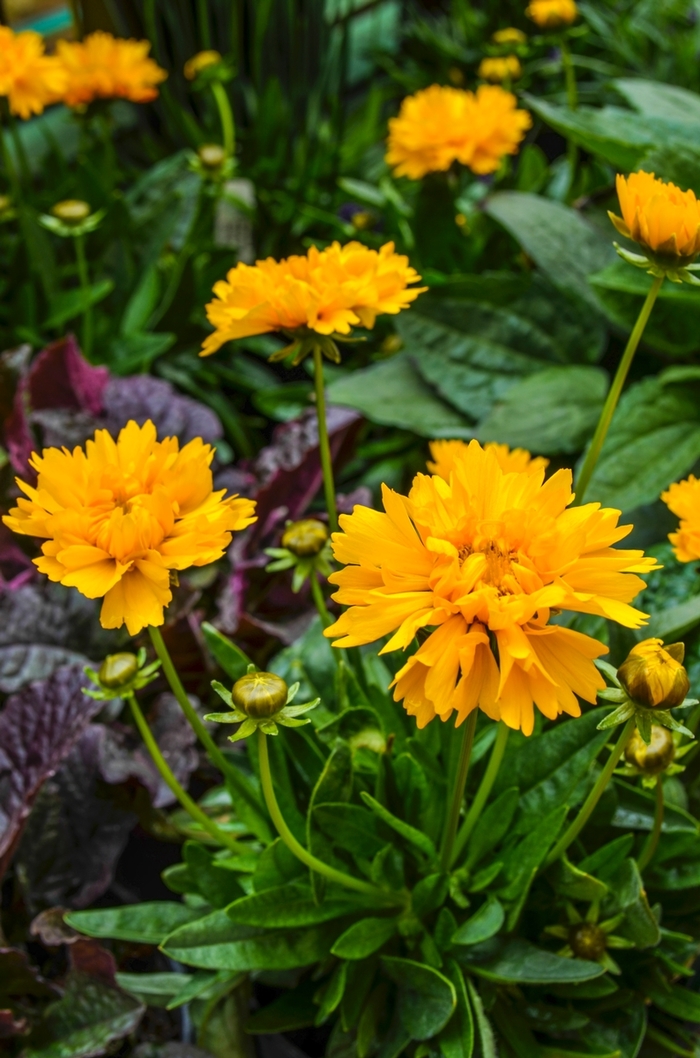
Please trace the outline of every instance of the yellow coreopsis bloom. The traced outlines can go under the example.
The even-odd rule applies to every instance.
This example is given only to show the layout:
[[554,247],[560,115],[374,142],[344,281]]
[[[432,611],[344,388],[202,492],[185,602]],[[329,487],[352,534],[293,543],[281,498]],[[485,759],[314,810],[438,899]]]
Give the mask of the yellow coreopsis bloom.
[[526,15],[542,28],[547,29],[559,28],[574,22],[578,16],[578,8],[574,0],[532,0],[526,10]]
[[231,540],[231,533],[255,522],[254,503],[246,498],[225,497],[225,490],[213,492],[210,465],[215,452],[198,437],[180,449],[177,437],[157,441],[155,426],[149,420],[141,428],[132,419],[114,440],[106,430],[98,430],[85,447],[72,450],[49,448],[30,460],[39,477],[35,488],[16,479],[25,496],[3,521],[13,532],[45,539],[41,557],[33,561],[51,580],[75,588],[89,598],[103,598],[100,620],[104,628],[120,628],[124,623],[132,636],[148,625],[163,624],[163,608],[171,602],[171,572],[206,565],[220,558]]
[[[484,445],[484,449],[494,454],[502,470],[507,473],[516,472],[532,472],[537,473],[549,465],[549,460],[543,457],[534,457],[526,450],[521,448],[510,449],[508,445],[489,442]],[[430,442],[429,446],[433,461],[427,461],[429,471],[449,481],[450,474],[458,462],[466,456],[469,446],[467,442],[460,440],[438,440]]]
[[534,703],[546,717],[581,714],[576,695],[592,703],[605,684],[592,661],[608,649],[601,643],[570,628],[549,624],[553,609],[601,615],[633,629],[644,624],[645,616],[629,604],[645,585],[637,574],[656,568],[655,560],[636,550],[617,550],[612,546],[632,531],[630,526],[618,526],[619,512],[594,503],[572,508],[571,471],[561,470],[544,482],[544,469],[505,472],[496,454],[472,440],[453,468],[448,482],[438,476],[417,475],[407,498],[383,488],[384,513],[357,506],[351,516],[340,516],[342,532],[333,536],[335,558],[346,566],[329,579],[340,587],[334,599],[349,607],[325,634],[338,639],[334,646],[350,647],[368,643],[394,632],[382,653],[409,647],[420,628],[432,631],[396,675],[394,695],[423,728],[435,715],[446,721],[454,711],[459,725],[477,705],[490,716],[530,735],[534,725]]
[[231,339],[277,331],[294,331],[305,328],[324,336],[349,334],[354,325],[372,328],[378,314],[396,314],[406,307],[425,289],[408,286],[421,279],[406,256],[395,253],[393,243],[387,243],[378,251],[369,249],[358,241],[341,246],[336,242],[323,251],[311,246],[306,256],[294,256],[278,262],[270,258],[250,266],[240,262],[213,289],[216,298],[206,306],[207,317],[216,329],[204,342],[201,355],[210,355]]
[[629,652],[628,656],[618,670],[617,675],[622,685],[634,702],[646,708],[671,709],[681,704],[687,696],[690,686],[687,673],[682,663],[684,656],[684,644],[676,643],[664,646],[662,639],[650,638],[639,643]]
[[622,215],[621,219],[609,211],[609,217],[620,234],[637,242],[663,270],[683,268],[693,261],[700,251],[700,203],[692,190],[683,191],[675,185],[656,178],[653,173],[637,172],[627,177],[617,175],[616,184]]
[[691,474],[688,479],[671,485],[660,497],[673,513],[681,519],[678,531],[669,535],[676,558],[683,563],[700,559],[700,480]]
[[56,58],[45,55],[44,43],[40,34],[33,31],[15,32],[7,26],[0,26],[0,96],[7,97],[11,113],[25,119],[43,112],[45,106],[60,99],[66,85],[66,74]]
[[527,42],[527,35],[522,31],[515,27],[508,27],[497,31],[492,36],[493,42],[499,44],[521,44]]
[[222,61],[222,56],[218,51],[211,49],[198,52],[185,63],[184,68],[184,75],[189,80],[194,80],[198,73],[203,70]]
[[167,73],[148,55],[151,46],[148,40],[119,39],[106,32],[96,31],[79,42],[60,40],[57,46],[57,56],[67,76],[67,87],[61,99],[69,106],[85,105],[98,98],[125,98],[133,102],[150,102],[158,96],[157,85],[167,78]]
[[478,69],[478,76],[483,79],[494,82],[500,82],[518,79],[522,73],[520,61],[516,55],[505,55],[507,56],[487,57],[482,59]]
[[497,170],[504,156],[515,154],[532,120],[527,111],[517,109],[517,98],[499,86],[481,85],[475,93],[455,88],[434,85],[403,100],[398,117],[389,120],[389,134],[386,160],[397,176],[404,175],[416,180],[433,171],[446,171],[456,160],[478,174],[487,174]]

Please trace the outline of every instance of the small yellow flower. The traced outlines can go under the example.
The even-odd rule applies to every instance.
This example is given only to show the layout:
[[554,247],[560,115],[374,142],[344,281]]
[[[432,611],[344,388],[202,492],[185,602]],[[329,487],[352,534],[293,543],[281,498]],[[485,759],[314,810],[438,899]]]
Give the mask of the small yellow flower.
[[194,80],[198,73],[203,70],[222,61],[222,55],[217,51],[212,49],[200,51],[187,61],[184,66],[184,75],[189,80]]
[[578,8],[574,0],[532,0],[526,10],[526,15],[542,29],[553,29],[572,24],[578,16]]
[[[522,448],[510,449],[508,445],[489,442],[484,445],[484,450],[494,454],[503,473],[523,472],[538,473],[549,465],[549,460],[543,457],[532,457],[528,451]],[[430,442],[429,446],[433,461],[427,461],[429,471],[449,481],[450,474],[457,464],[467,453],[469,443],[459,440],[438,440]]]
[[678,531],[668,535],[676,557],[680,562],[690,562],[700,558],[700,481],[693,474],[687,479],[673,484],[662,494],[661,498],[673,513],[681,519]]
[[474,92],[444,86],[434,85],[403,100],[398,117],[390,119],[386,161],[394,169],[395,175],[418,179],[431,172],[448,170],[456,160],[478,174],[488,174],[497,170],[504,156],[515,154],[532,120],[527,111],[517,109],[517,98],[497,85],[482,85]]
[[620,234],[636,242],[650,253],[668,260],[669,264],[686,265],[693,261],[700,251],[700,203],[692,190],[683,191],[672,183],[666,183],[656,178],[653,173],[638,172],[626,177],[617,175],[616,183],[622,218],[609,212],[609,217]]
[[486,57],[482,59],[478,69],[478,76],[483,79],[494,82],[501,82],[519,79],[522,73],[522,68],[518,57],[512,54],[498,57]]
[[618,670],[618,679],[633,701],[646,708],[671,709],[681,704],[689,692],[689,679],[682,663],[684,655],[684,646],[681,642],[665,646],[661,639],[651,638],[641,642],[634,647]]
[[40,34],[33,31],[15,32],[7,26],[0,26],[0,96],[7,97],[11,113],[25,119],[42,113],[47,105],[59,100],[66,87],[67,78],[64,69],[56,58],[45,55],[44,43]]
[[148,40],[119,39],[106,32],[96,31],[78,42],[59,40],[57,47],[57,57],[67,78],[67,86],[61,99],[69,106],[83,106],[98,98],[125,98],[133,102],[150,102],[158,96],[157,85],[168,76],[148,54],[151,46]]
[[492,37],[492,42],[499,44],[524,44],[527,40],[527,35],[522,31],[514,27],[507,27],[494,33]]
[[132,419],[114,440],[106,430],[98,430],[83,448],[65,449],[49,448],[29,460],[38,477],[36,489],[17,478],[17,483],[25,496],[3,521],[13,532],[46,539],[35,565],[51,580],[75,588],[89,598],[103,598],[100,621],[105,629],[126,626],[132,636],[148,625],[163,624],[163,609],[171,602],[171,572],[208,564],[222,557],[233,532],[255,522],[253,501],[213,491],[210,465],[215,452],[198,437],[180,449],[176,437],[157,442],[155,425],[148,420],[141,428]]

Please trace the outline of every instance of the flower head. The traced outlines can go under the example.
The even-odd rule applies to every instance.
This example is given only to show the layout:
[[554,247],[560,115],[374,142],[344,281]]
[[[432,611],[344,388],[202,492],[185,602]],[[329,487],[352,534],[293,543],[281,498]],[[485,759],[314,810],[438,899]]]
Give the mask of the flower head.
[[[508,445],[489,442],[484,445],[484,450],[494,453],[502,471],[506,473],[515,472],[528,472],[537,473],[549,465],[549,460],[543,457],[532,457],[528,451],[522,448],[510,449]],[[429,446],[433,461],[427,461],[429,471],[449,481],[451,472],[459,461],[465,457],[469,444],[460,440],[437,440],[430,442]]]
[[578,8],[574,0],[532,0],[526,10],[526,15],[542,29],[553,29],[572,24],[578,16]]
[[334,598],[349,607],[325,634],[341,639],[334,645],[352,648],[394,633],[382,652],[408,648],[421,628],[432,630],[396,676],[394,695],[423,728],[435,715],[445,720],[455,711],[457,725],[476,707],[529,735],[534,728],[534,702],[546,717],[581,714],[576,695],[593,703],[604,684],[592,660],[607,651],[601,643],[574,630],[549,623],[553,609],[601,615],[633,629],[643,624],[646,616],[629,605],[645,584],[636,574],[657,567],[654,560],[635,550],[617,550],[611,546],[629,534],[631,527],[618,527],[619,512],[591,504],[572,508],[571,471],[561,469],[544,482],[544,469],[504,472],[495,453],[473,440],[455,463],[448,482],[438,476],[417,475],[407,498],[384,487],[384,513],[361,507],[339,521],[344,531],[333,536],[335,558],[347,567],[329,578],[340,587]]
[[673,513],[681,519],[678,531],[669,535],[676,558],[683,563],[700,559],[700,481],[691,474],[688,479],[673,484],[662,494],[661,498]]
[[657,179],[653,173],[637,172],[627,178],[618,174],[616,183],[622,218],[609,211],[609,217],[619,233],[639,244],[646,253],[642,256],[618,249],[618,253],[630,263],[643,268],[655,275],[667,275],[671,280],[697,282],[686,272],[700,251],[700,203],[692,190],[683,191],[674,184]]
[[44,54],[44,43],[40,34],[30,30],[16,33],[7,26],[0,26],[0,96],[7,97],[11,113],[25,119],[42,113],[46,105],[55,102],[61,97],[66,85],[66,75],[58,59]]
[[478,69],[478,76],[483,79],[494,82],[501,82],[514,80],[520,77],[522,73],[520,61],[516,55],[510,55],[491,57],[486,57],[482,59]]
[[323,336],[337,334],[348,335],[356,324],[372,329],[378,314],[396,314],[409,305],[425,288],[409,288],[421,278],[410,265],[407,257],[394,252],[394,243],[387,243],[379,251],[371,250],[356,241],[342,246],[336,242],[323,251],[311,246],[306,256],[294,256],[278,262],[270,258],[250,266],[240,262],[214,288],[215,299],[206,306],[207,317],[216,329],[204,342],[201,355],[210,355],[231,339],[277,331],[294,331],[304,327]]
[[527,40],[527,35],[522,31],[515,27],[507,27],[493,33],[491,40],[497,44],[524,44]]
[[157,441],[155,426],[149,420],[141,427],[131,420],[115,441],[106,430],[98,430],[82,449],[45,449],[41,456],[34,454],[29,462],[39,475],[36,489],[18,479],[18,484],[25,496],[3,521],[14,532],[46,539],[36,565],[49,579],[77,589],[89,598],[103,598],[100,623],[108,629],[125,625],[132,636],[145,626],[163,624],[163,609],[171,600],[171,572],[211,563],[223,555],[233,532],[254,522],[254,502],[212,491],[211,461],[215,452],[198,437],[180,449],[176,437]]
[[618,670],[618,679],[633,701],[648,709],[657,707],[664,710],[676,707],[684,701],[689,690],[689,680],[683,664],[684,644],[677,643],[664,646],[662,639],[650,638],[639,643],[634,647]]
[[497,170],[504,156],[514,154],[532,122],[529,112],[517,109],[517,98],[499,86],[480,86],[475,93],[455,88],[433,85],[403,100],[398,117],[390,120],[386,160],[397,176],[404,175],[416,180],[433,171],[446,171],[456,160],[478,174],[487,174]]
[[198,73],[207,68],[217,64],[222,61],[222,55],[216,50],[210,49],[201,51],[196,54],[187,61],[184,66],[184,75],[189,80],[194,80]]
[[60,40],[57,46],[58,59],[67,77],[67,87],[61,99],[69,106],[85,105],[98,98],[125,98],[133,102],[150,102],[158,96],[157,85],[167,77],[167,73],[149,56],[150,42],[146,40],[119,39],[104,31],[95,31],[79,42]]

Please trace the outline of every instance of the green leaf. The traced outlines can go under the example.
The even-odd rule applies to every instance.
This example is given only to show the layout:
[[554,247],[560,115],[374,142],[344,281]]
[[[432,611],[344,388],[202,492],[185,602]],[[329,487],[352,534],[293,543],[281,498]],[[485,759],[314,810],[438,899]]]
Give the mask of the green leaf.
[[462,972],[458,964],[450,958],[446,964],[446,975],[451,981],[455,989],[457,1004],[453,1015],[439,1036],[439,1045],[444,1058],[471,1058],[474,1049],[475,1035],[471,1006]]
[[222,986],[232,990],[245,979],[241,973],[232,973],[226,970],[213,973],[201,972],[195,974],[189,982],[185,982],[182,989],[177,993],[167,1005],[166,1009],[174,1010],[198,998],[209,999],[220,996]]
[[213,855],[202,845],[194,841],[186,841],[183,847],[183,857],[189,869],[190,875],[196,881],[197,891],[215,908],[224,907],[243,895],[243,891],[235,876],[229,870],[219,867]]
[[252,1034],[261,1034],[291,1032],[314,1024],[318,1009],[313,999],[318,987],[316,982],[307,980],[301,982],[297,987],[285,992],[266,1006],[252,1014],[245,1023],[245,1032]]
[[106,279],[98,282],[85,289],[80,288],[74,289],[57,294],[51,301],[49,315],[44,324],[47,329],[61,329],[65,323],[78,317],[88,308],[98,303],[108,296],[114,288],[113,280]]
[[[627,830],[634,829],[650,831],[653,827],[655,811],[655,796],[650,792],[616,778],[615,785],[618,796],[618,801],[612,821],[612,826],[621,827]],[[684,809],[669,802],[665,806],[662,834],[678,833],[683,832],[697,836],[700,823]]]
[[332,805],[324,804],[316,807],[313,814],[314,821],[326,835],[338,846],[361,858],[371,859],[386,846],[387,841],[382,832],[378,818],[370,812],[356,805],[340,803]]
[[428,1039],[440,1033],[452,1016],[457,1005],[456,988],[446,976],[427,966],[407,959],[384,956],[381,961],[384,971],[396,983],[398,990],[398,1009],[401,1023],[412,1039],[421,1040]]
[[615,906],[625,913],[625,919],[615,932],[634,942],[636,947],[642,949],[652,947],[659,943],[661,935],[657,921],[650,907],[636,861],[629,857],[618,869],[610,880],[610,888],[615,897]]
[[125,991],[143,1000],[150,1005],[160,1005],[164,1006],[185,987],[195,979],[195,975],[171,972],[144,973],[117,972],[116,977],[117,984]]
[[361,794],[362,799],[377,816],[403,838],[407,842],[417,848],[431,860],[437,859],[437,853],[434,844],[428,836],[396,817],[364,790]]
[[573,864],[563,855],[547,872],[547,877],[558,894],[570,900],[593,901],[602,901],[609,890],[604,883]]
[[647,636],[660,638],[668,642],[674,642],[681,638],[700,622],[700,595],[696,595],[682,603],[652,614],[648,626]]
[[491,1010],[491,1015],[501,1036],[510,1046],[518,1058],[541,1058],[540,1048],[533,1035],[527,1020],[510,1004],[502,996],[498,996]]
[[331,950],[336,957],[349,960],[356,960],[363,959],[377,951],[398,931],[398,918],[383,918],[367,917],[360,920],[349,927],[335,942]]
[[505,835],[509,832],[512,820],[520,800],[520,790],[516,787],[511,787],[503,792],[484,810],[473,831],[467,846],[468,852],[466,864],[470,869],[475,865],[489,852],[496,847]]
[[226,909],[229,917],[235,924],[270,928],[295,927],[319,924],[366,908],[371,909],[376,902],[349,893],[341,895],[337,893],[317,904],[308,886],[295,883],[291,883],[277,887],[268,888],[237,900]]
[[422,917],[440,908],[445,901],[449,886],[449,876],[444,873],[436,873],[427,876],[420,880],[413,889],[411,896],[412,907],[417,917]]
[[605,972],[603,967],[593,962],[562,957],[538,947],[523,939],[494,938],[481,945],[460,949],[454,954],[459,963],[479,976],[498,983],[535,984],[539,985],[583,981],[598,977]]
[[[642,170],[654,173],[659,178],[667,182],[671,182],[684,189],[692,189],[698,196],[700,192],[700,150],[692,143],[679,142],[665,145],[649,150],[645,155],[639,166]],[[658,325],[653,329],[658,331]]]
[[497,1050],[493,1030],[484,1009],[483,1003],[477,989],[471,980],[467,979],[466,983],[478,1030],[481,1048],[482,1058],[497,1058]]
[[175,344],[177,336],[170,332],[158,332],[154,333],[131,333],[115,337],[112,341],[109,348],[109,366],[112,371],[120,376],[146,371],[155,359],[163,354]]
[[612,83],[634,109],[648,117],[661,119],[676,124],[696,126],[696,135],[700,133],[700,97],[697,93],[678,86],[641,78],[617,78]]
[[314,1022],[317,1026],[323,1024],[327,1019],[338,1007],[343,999],[348,975],[348,962],[340,962],[335,968],[323,990],[320,999],[320,1005]]
[[548,454],[579,452],[592,434],[599,417],[608,385],[607,374],[599,368],[570,365],[550,368],[528,377],[508,390],[501,402],[496,403],[487,417],[480,423],[476,433],[480,441],[497,441],[515,447],[524,447],[533,452]]
[[452,944],[463,945],[475,945],[487,940],[496,934],[501,928],[505,920],[505,914],[502,906],[497,898],[491,895],[477,912],[458,928],[452,939]]
[[579,870],[590,874],[594,874],[606,883],[628,856],[634,844],[634,838],[633,834],[627,834],[612,841],[600,847],[593,853],[581,861],[577,866]]
[[157,305],[160,298],[161,282],[161,272],[156,263],[145,270],[127,303],[121,318],[120,330],[123,335],[127,335],[144,331],[151,315]]
[[80,932],[92,937],[131,941],[144,944],[159,945],[174,929],[203,917],[203,910],[190,908],[181,903],[162,901],[93,910],[68,912],[64,917],[66,922]]
[[25,1058],[81,1058],[101,1054],[115,1041],[122,1039],[136,1030],[145,1008],[131,995],[82,973],[69,973],[62,998],[45,1009],[43,1020],[44,1032],[52,1038],[49,1043],[24,1049]]
[[247,673],[248,667],[252,663],[249,657],[231,640],[225,636],[208,622],[202,622],[201,630],[208,648],[214,658],[232,682],[236,681]]
[[676,985],[667,987],[667,991],[656,984],[648,989],[648,993],[654,1004],[665,1013],[686,1022],[700,1023],[700,995],[687,988]]

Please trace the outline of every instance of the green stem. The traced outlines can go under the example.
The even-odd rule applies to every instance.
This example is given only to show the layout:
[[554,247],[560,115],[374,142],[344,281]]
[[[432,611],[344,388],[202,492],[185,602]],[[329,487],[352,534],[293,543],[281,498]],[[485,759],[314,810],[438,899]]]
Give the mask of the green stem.
[[324,629],[333,623],[333,619],[329,613],[326,604],[320,584],[315,571],[312,571],[309,580],[312,596]]
[[211,49],[211,37],[208,13],[208,5],[207,0],[197,0],[197,14],[198,28],[200,37],[200,41],[202,49]]
[[331,452],[327,427],[324,380],[323,373],[323,355],[320,345],[315,345],[313,350],[314,364],[314,374],[320,454],[326,503],[331,532],[338,531],[338,520]]
[[32,178],[30,166],[23,142],[14,116],[8,106],[9,125],[23,180],[26,186],[30,186]]
[[488,764],[474,799],[470,807],[464,822],[458,833],[455,843],[453,861],[459,858],[485,806],[499,771],[509,736],[510,730],[503,722],[499,722],[496,737]]
[[212,82],[211,86],[214,97],[219,113],[222,128],[223,142],[224,149],[228,157],[233,157],[235,149],[235,124],[232,110],[229,98],[225,88],[220,81],[217,80]]
[[637,862],[641,874],[649,864],[653,857],[659,842],[664,816],[664,797],[662,777],[660,774],[657,779],[656,790],[656,804],[653,828]]
[[453,861],[454,846],[464,794],[473,744],[477,718],[477,709],[473,709],[467,718],[463,728],[462,741],[452,795],[445,826],[440,853],[441,868],[446,872],[450,869]]
[[683,1058],[694,1058],[695,1051],[684,1049],[664,1034],[656,1029],[652,1026],[647,1026],[646,1035],[651,1039],[658,1043],[672,1054],[679,1055]]
[[608,784],[614,770],[635,727],[636,719],[632,717],[625,725],[602,771],[576,817],[561,838],[554,847],[544,862],[544,868],[548,867],[563,855],[584,827]]
[[367,895],[375,897],[383,904],[399,902],[398,894],[390,894],[369,883],[338,870],[320,860],[308,851],[295,837],[289,828],[281,812],[275,795],[270,766],[267,737],[258,727],[259,762],[261,783],[266,804],[271,818],[280,837],[294,855],[309,868],[332,881]]
[[92,305],[88,303],[90,292],[90,282],[87,261],[85,251],[84,235],[76,235],[74,240],[80,287],[86,302],[83,315],[82,352],[86,359],[90,361],[93,341],[93,318]]
[[582,502],[596,465],[632,362],[662,284],[664,277],[659,275],[654,281],[646,297],[626,347],[607,397],[592,440],[576,483],[576,503]]
[[578,92],[575,71],[568,43],[563,36],[560,40],[560,49],[567,93],[567,99],[568,105],[571,110],[576,110],[578,105]]
[[131,710],[138,729],[161,776],[166,784],[189,815],[201,825],[218,843],[236,851],[240,848],[235,838],[221,830],[191,798],[177,780],[162,754],[134,695],[130,694],[129,699]]

